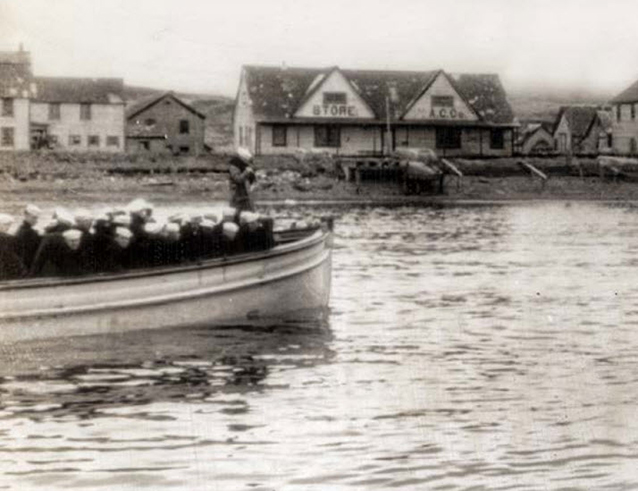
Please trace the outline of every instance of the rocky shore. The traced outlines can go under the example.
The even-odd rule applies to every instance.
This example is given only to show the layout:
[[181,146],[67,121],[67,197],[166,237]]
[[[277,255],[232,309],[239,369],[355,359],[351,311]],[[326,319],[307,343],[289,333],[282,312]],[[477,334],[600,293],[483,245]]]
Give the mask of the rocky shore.
[[[445,176],[444,193],[406,196],[393,176],[364,173],[360,184],[346,181],[333,161],[324,157],[289,158],[261,158],[256,161],[257,183],[252,193],[257,203],[275,203],[290,200],[308,202],[364,202],[389,203],[526,200],[638,200],[638,183],[631,177],[638,169],[623,168],[623,175],[601,177],[595,160],[580,160],[578,165],[567,165],[564,158],[527,160],[550,177],[545,182],[522,168],[515,159],[473,160],[455,160],[465,177]],[[159,204],[226,201],[228,197],[226,166],[228,157],[223,155],[211,155],[199,158],[143,158],[125,155],[81,155],[50,153],[0,153],[0,199],[4,212],[17,213],[26,202],[34,202],[44,206],[85,206],[94,203],[125,203],[139,195]]]

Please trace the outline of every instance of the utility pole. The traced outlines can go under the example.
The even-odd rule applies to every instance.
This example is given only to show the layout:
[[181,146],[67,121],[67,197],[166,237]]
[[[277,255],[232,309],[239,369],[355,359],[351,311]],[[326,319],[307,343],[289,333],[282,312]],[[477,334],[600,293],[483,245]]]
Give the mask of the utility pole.
[[390,156],[392,149],[392,134],[390,118],[390,101],[389,96],[386,96],[386,123],[387,125],[385,154]]

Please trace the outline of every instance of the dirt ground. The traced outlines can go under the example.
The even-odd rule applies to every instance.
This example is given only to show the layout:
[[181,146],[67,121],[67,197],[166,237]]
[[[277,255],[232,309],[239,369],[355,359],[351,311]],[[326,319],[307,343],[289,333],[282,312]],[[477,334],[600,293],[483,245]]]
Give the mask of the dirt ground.
[[[290,159],[256,161],[257,182],[252,194],[257,203],[283,202],[287,200],[310,202],[344,201],[383,202],[403,202],[477,200],[493,201],[508,200],[638,200],[638,183],[609,177],[602,179],[590,168],[581,178],[578,172],[567,172],[561,162],[550,161],[538,164],[550,176],[546,182],[519,171],[512,161],[486,161],[465,163],[465,177],[445,176],[444,192],[405,196],[397,182],[392,177],[364,176],[360,184],[345,181],[329,161],[300,162]],[[222,202],[228,199],[227,157],[219,156],[190,160],[140,160],[117,156],[78,157],[74,156],[21,154],[0,157],[0,201],[3,212],[18,214],[26,202],[36,203],[45,208],[58,206],[75,207],[106,203],[114,205],[124,204],[136,197],[143,197],[159,205],[201,202]]]

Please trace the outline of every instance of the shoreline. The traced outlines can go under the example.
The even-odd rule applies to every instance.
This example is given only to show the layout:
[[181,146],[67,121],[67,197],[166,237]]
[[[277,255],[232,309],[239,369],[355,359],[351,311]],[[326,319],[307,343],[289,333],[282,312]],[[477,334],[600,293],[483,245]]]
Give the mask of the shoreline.
[[[439,194],[404,195],[395,179],[381,179],[373,174],[364,176],[359,184],[345,181],[331,160],[301,161],[282,159],[256,160],[257,184],[251,195],[259,208],[294,205],[313,206],[434,206],[499,204],[546,201],[629,203],[638,201],[638,183],[628,178],[600,178],[593,162],[583,163],[584,175],[574,174],[574,168],[566,168],[562,159],[549,159],[533,161],[550,176],[544,184],[540,179],[521,172],[514,159],[463,162],[465,175],[459,180],[453,176],[445,176],[445,193]],[[64,207],[73,208],[125,204],[138,197],[143,197],[160,206],[212,203],[216,206],[229,200],[226,156],[212,155],[196,159],[149,158],[145,160],[132,156],[122,155],[8,154],[0,154],[0,211],[18,215],[27,203],[32,202],[44,208]]]

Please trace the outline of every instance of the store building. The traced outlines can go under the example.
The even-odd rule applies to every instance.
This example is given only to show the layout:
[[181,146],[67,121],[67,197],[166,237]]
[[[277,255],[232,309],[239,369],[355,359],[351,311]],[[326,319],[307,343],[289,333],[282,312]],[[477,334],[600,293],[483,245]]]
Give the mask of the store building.
[[453,76],[441,70],[424,72],[345,70],[335,67],[327,69],[245,66],[242,70],[233,118],[233,125],[235,145],[249,148],[256,154],[284,154],[313,149],[343,155],[381,155],[399,147],[433,148],[440,156],[510,156],[513,152],[516,121],[498,76],[469,74]]

